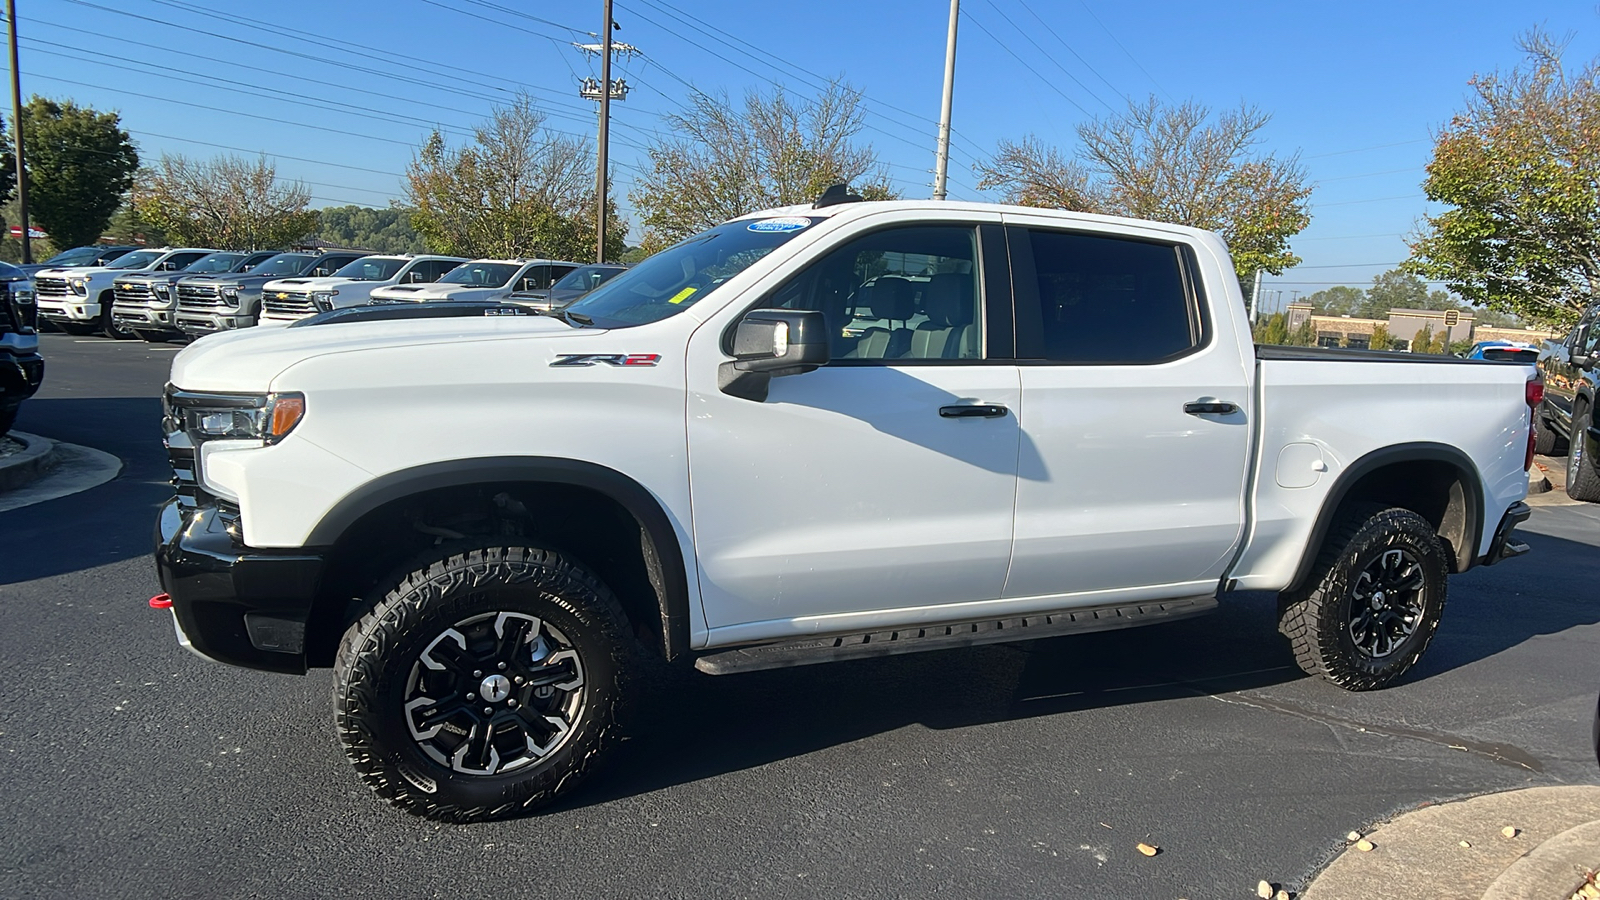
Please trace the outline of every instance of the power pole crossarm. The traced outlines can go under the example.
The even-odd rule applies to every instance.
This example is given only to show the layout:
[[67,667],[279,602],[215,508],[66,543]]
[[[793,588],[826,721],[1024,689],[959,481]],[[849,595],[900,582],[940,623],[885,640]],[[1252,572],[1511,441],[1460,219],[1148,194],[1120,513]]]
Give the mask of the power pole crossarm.
[[944,200],[947,196],[947,178],[953,97],[953,87],[959,13],[959,0],[951,0],[950,15],[947,37],[947,43],[940,122],[939,127],[933,200]]

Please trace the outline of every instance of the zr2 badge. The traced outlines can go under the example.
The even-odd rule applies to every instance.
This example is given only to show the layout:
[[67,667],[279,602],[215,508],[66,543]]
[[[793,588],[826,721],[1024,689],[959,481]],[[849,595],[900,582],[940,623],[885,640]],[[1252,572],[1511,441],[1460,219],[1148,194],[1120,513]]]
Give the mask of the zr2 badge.
[[659,354],[558,354],[556,360],[549,365],[553,367],[586,367],[601,364],[617,367],[656,366],[661,358]]

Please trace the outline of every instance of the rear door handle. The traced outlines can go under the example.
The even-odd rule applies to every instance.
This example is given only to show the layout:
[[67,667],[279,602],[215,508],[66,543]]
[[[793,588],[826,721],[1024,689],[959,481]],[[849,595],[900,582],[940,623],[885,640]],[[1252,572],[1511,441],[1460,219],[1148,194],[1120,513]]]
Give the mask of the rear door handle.
[[1184,404],[1183,409],[1186,414],[1197,415],[1220,414],[1224,415],[1238,412],[1239,408],[1235,403],[1223,401],[1192,401]]
[[961,418],[974,417],[993,418],[1002,417],[1007,414],[1007,407],[1001,404],[965,404],[944,406],[940,408],[939,413],[942,417],[951,418]]

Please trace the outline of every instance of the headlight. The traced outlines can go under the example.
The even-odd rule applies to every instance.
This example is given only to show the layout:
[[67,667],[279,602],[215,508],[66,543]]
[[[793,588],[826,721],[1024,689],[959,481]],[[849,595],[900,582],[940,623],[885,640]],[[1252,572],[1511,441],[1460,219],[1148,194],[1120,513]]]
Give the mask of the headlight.
[[333,298],[337,295],[337,291],[331,291],[327,292],[314,292],[310,295],[312,300],[319,310],[325,311],[333,309]]
[[239,301],[239,288],[235,286],[225,286],[220,289],[221,300],[231,305],[237,305]]
[[32,305],[35,301],[35,294],[33,290],[25,289],[14,292],[13,296],[18,304],[23,305]]
[[277,443],[295,427],[304,415],[305,403],[303,395],[296,393],[279,393],[260,395],[226,395],[173,391],[168,399],[174,413],[181,412],[183,429],[196,444],[206,440],[221,439],[260,440],[269,445]]
[[83,279],[74,279],[69,281],[70,286],[75,293],[80,296],[86,296],[87,292],[87,282]]

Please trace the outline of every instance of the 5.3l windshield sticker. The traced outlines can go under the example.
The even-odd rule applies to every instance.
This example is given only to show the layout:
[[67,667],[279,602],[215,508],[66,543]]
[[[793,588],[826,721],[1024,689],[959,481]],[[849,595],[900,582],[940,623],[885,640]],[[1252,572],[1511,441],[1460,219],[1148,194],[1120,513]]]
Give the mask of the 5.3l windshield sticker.
[[794,232],[808,227],[811,223],[808,218],[796,216],[787,216],[763,219],[748,224],[748,230],[754,232]]

